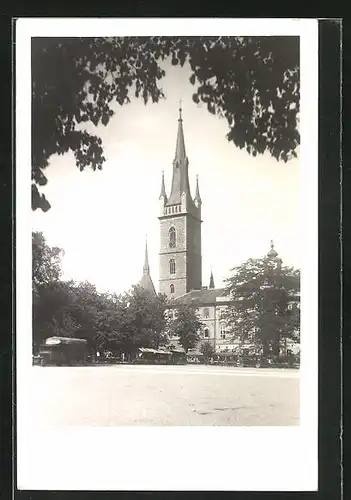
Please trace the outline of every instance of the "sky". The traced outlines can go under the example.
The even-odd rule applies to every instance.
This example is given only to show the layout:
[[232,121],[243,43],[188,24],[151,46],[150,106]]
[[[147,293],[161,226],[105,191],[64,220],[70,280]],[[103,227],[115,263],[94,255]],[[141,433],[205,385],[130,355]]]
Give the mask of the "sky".
[[48,184],[43,190],[51,204],[49,212],[34,211],[32,215],[32,230],[43,232],[49,245],[62,247],[65,252],[62,264],[63,278],[94,283],[99,290],[121,293],[140,280],[142,275],[146,234],[148,243],[151,277],[158,290],[159,214],[159,199],[162,171],[164,171],[167,195],[170,189],[176,140],[179,102],[181,98],[186,151],[189,161],[189,176],[192,194],[195,195],[195,179],[198,174],[202,206],[202,243],[203,285],[208,285],[212,268],[216,287],[223,286],[223,280],[230,275],[230,269],[250,258],[259,258],[269,251],[271,239],[284,264],[299,268],[301,264],[300,207],[300,159],[279,163],[267,153],[255,158],[227,141],[227,120],[211,115],[204,104],[195,104],[192,99],[194,88],[189,82],[190,72],[188,67],[181,68],[165,63],[166,75],[161,84],[167,98],[156,104],[149,103],[145,106],[142,100],[133,98],[131,103],[122,107],[115,105],[115,115],[107,126],[90,127],[92,131],[102,137],[106,161],[102,171],[78,171],[72,154],[51,157],[47,170]]

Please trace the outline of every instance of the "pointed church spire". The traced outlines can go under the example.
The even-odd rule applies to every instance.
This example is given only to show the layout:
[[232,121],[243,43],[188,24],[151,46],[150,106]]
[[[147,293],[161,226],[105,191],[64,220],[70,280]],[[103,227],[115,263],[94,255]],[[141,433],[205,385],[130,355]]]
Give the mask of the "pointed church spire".
[[150,268],[149,268],[148,251],[147,240],[147,236],[146,234],[145,247],[145,254],[144,265],[143,270],[148,272]]
[[143,270],[143,275],[139,283],[140,287],[142,287],[145,291],[149,292],[154,295],[156,295],[156,293],[152,279],[150,273],[150,268],[149,266],[148,253],[147,238],[146,236],[145,249],[145,254]]
[[178,129],[177,134],[175,156],[173,163],[173,176],[172,180],[171,193],[167,203],[169,205],[180,204],[182,194],[186,193],[190,195],[190,187],[188,175],[188,159],[186,155],[184,135],[183,128],[182,109],[180,106],[179,110]]
[[215,287],[213,273],[211,269],[210,281],[209,286],[210,289],[214,289]]
[[178,125],[178,131],[177,136],[176,147],[175,160],[176,160],[180,161],[185,159],[186,157],[185,144],[184,138],[182,114],[181,101],[180,102],[179,114]]
[[161,190],[159,198],[160,200],[163,197],[167,202],[167,197],[165,187],[164,175],[164,171],[162,171],[162,177],[161,186]]
[[200,204],[202,203],[199,191],[199,183],[198,174],[196,177],[196,191],[194,200],[199,202]]

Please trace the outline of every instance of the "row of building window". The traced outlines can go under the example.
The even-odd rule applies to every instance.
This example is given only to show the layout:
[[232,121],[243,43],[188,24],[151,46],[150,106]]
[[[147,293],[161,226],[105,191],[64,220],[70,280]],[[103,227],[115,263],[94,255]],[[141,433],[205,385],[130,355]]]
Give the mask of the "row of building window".
[[[221,339],[225,339],[226,337],[226,333],[227,333],[225,324],[220,324],[220,337]],[[210,336],[210,332],[209,328],[205,328],[204,331],[204,338],[209,338]],[[173,293],[174,293],[174,286],[172,283],[170,286],[170,292]],[[174,320],[175,318],[175,311],[172,311],[172,316]]]
[[[220,327],[220,337],[221,339],[225,339],[226,337],[226,326],[223,324],[221,324]],[[205,338],[209,338],[209,330],[210,329],[206,328],[204,330],[204,336]]]
[[179,205],[174,205],[176,206],[167,207],[165,210],[165,214],[169,214],[180,213],[181,211],[181,206]]

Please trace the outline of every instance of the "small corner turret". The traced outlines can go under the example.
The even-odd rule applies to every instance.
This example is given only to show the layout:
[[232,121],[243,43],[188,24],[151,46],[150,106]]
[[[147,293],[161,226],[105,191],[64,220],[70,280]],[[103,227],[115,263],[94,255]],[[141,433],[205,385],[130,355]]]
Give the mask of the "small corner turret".
[[196,177],[196,190],[195,194],[194,203],[197,208],[200,208],[202,204],[202,202],[199,190],[199,183],[198,174]]
[[166,203],[167,201],[167,196],[165,186],[164,175],[164,171],[162,171],[161,189],[161,190],[159,198],[161,201],[162,197]]

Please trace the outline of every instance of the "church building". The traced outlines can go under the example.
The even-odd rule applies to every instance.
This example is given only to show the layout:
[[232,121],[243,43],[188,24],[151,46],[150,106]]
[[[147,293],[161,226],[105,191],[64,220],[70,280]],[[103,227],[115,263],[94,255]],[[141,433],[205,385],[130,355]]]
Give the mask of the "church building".
[[188,175],[189,161],[186,153],[183,129],[183,123],[180,109],[179,114],[175,156],[173,162],[173,175],[170,195],[167,197],[163,173],[162,176],[161,191],[159,199],[160,243],[160,258],[159,293],[166,294],[169,299],[173,299],[194,289],[201,289],[202,281],[201,229],[201,207],[202,203],[199,191],[199,182],[197,178],[195,197],[192,199]]
[[[201,320],[204,325],[203,332],[203,340],[211,343],[217,351],[235,348],[227,332],[225,323],[221,320],[222,312],[231,303],[231,298],[226,289],[222,288],[216,288],[212,270],[208,285],[202,286],[201,208],[202,204],[199,186],[199,180],[196,176],[195,196],[192,198],[189,180],[189,162],[186,152],[183,127],[182,110],[180,107],[179,111],[178,126],[171,187],[169,197],[167,194],[163,171],[159,201],[160,242],[159,263],[159,293],[167,295],[169,306],[169,311],[174,311],[181,306],[190,305],[197,308]],[[150,275],[147,246],[146,242],[145,253],[145,259],[142,278],[139,284],[152,294],[156,294],[155,288]],[[271,241],[271,249],[267,256],[281,265],[281,261]]]
[[160,242],[159,265],[159,292],[168,296],[170,309],[175,309],[182,305],[193,305],[197,307],[201,318],[205,326],[203,331],[204,339],[212,342],[215,347],[225,342],[225,328],[220,321],[220,309],[228,303],[229,299],[224,288],[215,288],[213,273],[211,274],[208,286],[202,286],[202,279],[201,212],[202,203],[199,186],[199,177],[196,178],[195,196],[192,198],[189,180],[189,160],[186,153],[183,125],[182,112],[181,107],[179,111],[178,126],[171,187],[169,196],[167,195],[163,172],[159,200]]

